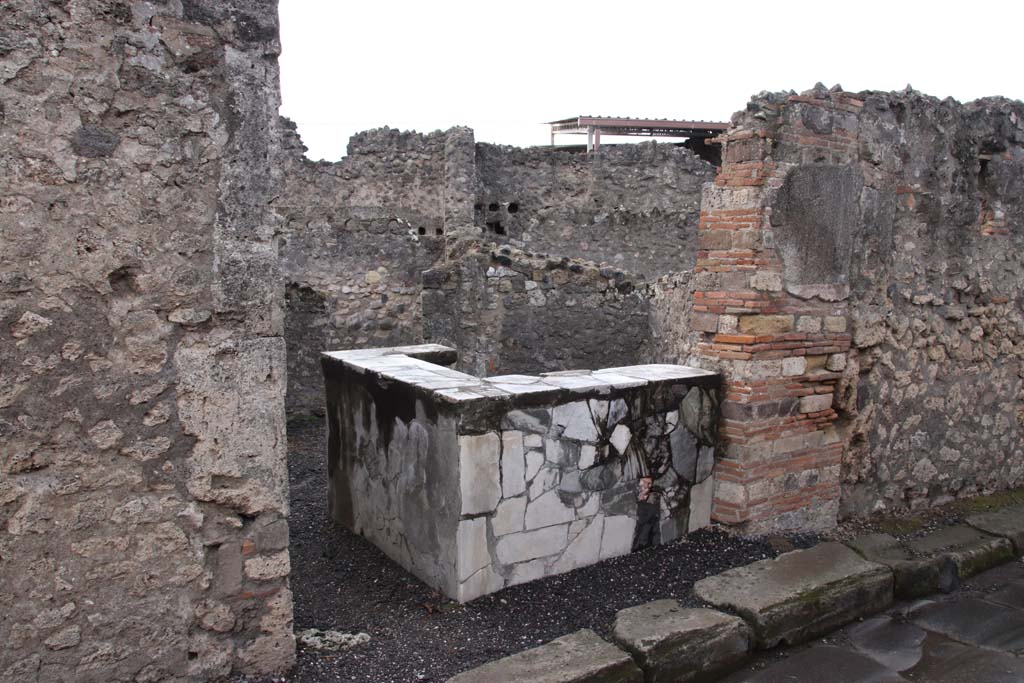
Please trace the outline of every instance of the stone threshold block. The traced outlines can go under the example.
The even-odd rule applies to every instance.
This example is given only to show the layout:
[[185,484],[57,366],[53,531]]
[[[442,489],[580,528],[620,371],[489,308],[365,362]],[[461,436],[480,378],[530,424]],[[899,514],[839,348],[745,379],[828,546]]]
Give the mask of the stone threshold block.
[[333,521],[367,538],[398,564],[451,599],[464,603],[507,587],[564,572],[673,540],[709,523],[716,452],[720,377],[714,372],[674,365],[646,365],[528,375],[477,378],[441,365],[452,362],[454,351],[441,345],[330,352],[321,355],[327,398],[329,507]]
[[698,598],[718,608],[735,612],[744,618],[754,631],[757,645],[762,648],[774,647],[780,643],[797,644],[826,633],[848,622],[884,609],[893,602],[893,576],[888,567],[864,559],[841,543],[827,542],[806,550],[799,550],[784,554],[773,560],[763,560],[700,580],[693,587]]
[[997,511],[975,515],[967,518],[966,523],[976,529],[992,535],[1008,539],[1013,543],[1015,555],[1024,555],[1024,507],[1015,506],[1002,509]]
[[907,542],[907,547],[917,557],[947,557],[955,564],[960,578],[965,579],[1014,558],[1014,547],[1011,541],[1006,538],[993,536],[966,525],[958,525],[944,528]]
[[942,554],[917,558],[896,538],[888,534],[880,533],[861,535],[845,543],[868,561],[888,566],[893,572],[895,598],[900,599],[910,599],[924,596],[939,592],[948,593],[960,585],[960,578],[956,564],[951,557]]
[[683,609],[676,600],[665,599],[622,610],[617,613],[613,628],[612,640],[630,653],[643,671],[645,683],[709,683],[736,669],[745,661],[752,646],[752,633],[742,618],[703,608]]
[[584,629],[529,650],[497,660],[450,678],[447,683],[644,683],[643,674],[628,654],[597,636],[593,631]]

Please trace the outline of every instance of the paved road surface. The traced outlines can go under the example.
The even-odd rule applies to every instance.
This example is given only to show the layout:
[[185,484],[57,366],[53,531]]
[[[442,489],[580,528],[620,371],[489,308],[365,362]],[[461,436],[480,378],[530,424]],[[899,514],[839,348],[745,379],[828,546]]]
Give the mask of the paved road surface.
[[910,681],[936,683],[1024,683],[1024,644],[1024,563],[1019,559],[972,578],[955,592],[909,603],[901,603],[881,615],[851,625],[811,644],[762,654],[749,666],[726,679],[721,683],[905,683]]

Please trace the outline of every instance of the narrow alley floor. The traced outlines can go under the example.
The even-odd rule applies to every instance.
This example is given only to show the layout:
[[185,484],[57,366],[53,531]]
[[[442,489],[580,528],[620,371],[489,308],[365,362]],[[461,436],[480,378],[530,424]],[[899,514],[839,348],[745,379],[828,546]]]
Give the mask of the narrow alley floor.
[[969,579],[955,592],[897,605],[882,614],[850,625],[810,644],[762,653],[749,665],[725,679],[721,683],[903,683],[917,681],[931,683],[1018,683],[1024,680],[1024,660],[1017,655],[1024,653],[1024,561],[1018,559]]

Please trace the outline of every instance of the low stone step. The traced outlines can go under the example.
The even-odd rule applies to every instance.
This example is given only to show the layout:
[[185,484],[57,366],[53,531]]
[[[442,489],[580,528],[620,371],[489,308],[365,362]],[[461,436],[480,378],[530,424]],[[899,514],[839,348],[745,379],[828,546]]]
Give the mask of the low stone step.
[[899,599],[909,599],[941,592],[947,593],[955,589],[960,583],[958,569],[952,558],[942,555],[927,557],[916,557],[896,538],[888,534],[880,533],[873,533],[857,537],[844,543],[867,560],[887,566],[893,571],[895,597]]
[[698,598],[719,608],[737,612],[753,628],[758,646],[768,649],[782,642],[796,644],[826,633],[852,620],[884,609],[893,602],[893,573],[887,566],[865,560],[845,545],[831,541],[807,550],[799,550],[784,554],[773,560],[764,560],[700,580],[693,587]]
[[912,554],[919,557],[948,557],[956,564],[960,578],[965,579],[980,572],[1008,561],[1014,557],[1013,545],[1009,539],[991,535],[967,525],[957,525],[937,530],[922,537],[910,540],[905,544]]
[[977,514],[966,519],[967,524],[989,534],[1005,538],[1011,541],[1017,555],[1024,555],[1024,507],[1009,507],[994,512]]
[[450,678],[449,683],[643,683],[643,674],[628,654],[614,645],[603,640],[592,631],[584,629],[539,646],[492,662]]
[[752,633],[742,618],[707,609],[683,609],[676,600],[665,599],[622,610],[617,613],[613,628],[612,639],[630,653],[643,671],[646,683],[697,683],[713,681],[735,669],[746,659],[750,650]]

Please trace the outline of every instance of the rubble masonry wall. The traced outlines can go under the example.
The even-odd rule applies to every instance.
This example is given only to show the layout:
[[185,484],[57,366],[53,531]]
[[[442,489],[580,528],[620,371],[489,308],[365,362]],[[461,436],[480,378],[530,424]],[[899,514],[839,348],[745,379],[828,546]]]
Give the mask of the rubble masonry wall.
[[[649,352],[643,274],[689,268],[694,258],[700,184],[712,177],[714,168],[685,148],[655,144],[605,148],[591,156],[542,148],[527,151],[475,143],[469,128],[421,134],[379,128],[353,137],[347,157],[336,163],[307,161],[293,125],[285,121],[286,162],[283,187],[273,205],[284,218],[280,259],[286,283],[286,333],[289,363],[288,411],[322,412],[323,388],[317,357],[319,350],[391,346],[428,340],[454,344],[460,351],[459,368],[476,373],[554,370],[638,362]],[[525,279],[453,242],[456,237],[543,251],[555,265],[526,265]],[[487,207],[499,201],[509,232],[501,236],[485,226]],[[459,272],[459,293],[445,288],[447,301],[438,299],[437,274]],[[566,255],[610,264],[600,270],[589,264],[582,275],[562,260]],[[527,294],[523,282],[549,270]],[[421,273],[433,269],[435,278],[424,283]],[[633,274],[623,264],[642,269]]]
[[285,345],[275,239],[279,219],[267,206],[278,183],[278,38],[276,4],[250,1],[161,3],[107,1],[82,3],[11,0],[0,7],[0,434],[0,679],[16,681],[203,681],[231,672],[284,672],[294,660],[289,576],[284,417]]
[[829,526],[842,516],[904,510],[1019,485],[1024,465],[1021,356],[1024,351],[1021,254],[1022,104],[994,98],[963,105],[913,93],[849,93],[816,89],[800,95],[773,94],[756,97],[726,135],[723,171],[705,191],[690,329],[700,338],[678,335],[692,362],[722,369],[727,379],[723,409],[724,460],[716,471],[716,518],[750,526]]

